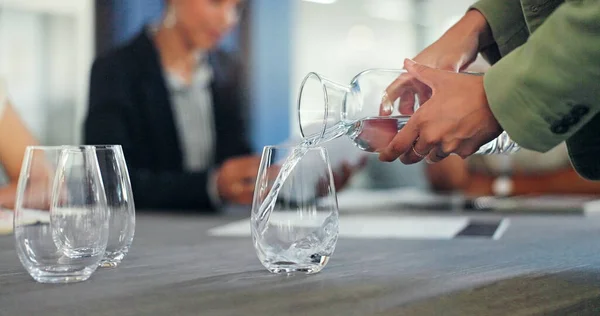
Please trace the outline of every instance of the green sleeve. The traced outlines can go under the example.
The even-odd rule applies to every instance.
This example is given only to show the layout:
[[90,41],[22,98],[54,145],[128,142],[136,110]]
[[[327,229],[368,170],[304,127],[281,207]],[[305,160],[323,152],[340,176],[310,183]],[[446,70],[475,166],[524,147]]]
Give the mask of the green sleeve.
[[517,143],[526,148],[542,152],[547,151],[570,137],[590,121],[600,110],[600,29],[600,0],[582,0],[561,4],[530,37],[527,42],[510,53],[489,69],[484,78],[484,84],[490,107],[500,124]]
[[470,7],[482,13],[491,29],[494,43],[480,50],[485,59],[492,64],[496,63],[502,56],[506,56],[510,52],[524,43],[528,37],[528,30],[524,18],[520,0],[480,0]]

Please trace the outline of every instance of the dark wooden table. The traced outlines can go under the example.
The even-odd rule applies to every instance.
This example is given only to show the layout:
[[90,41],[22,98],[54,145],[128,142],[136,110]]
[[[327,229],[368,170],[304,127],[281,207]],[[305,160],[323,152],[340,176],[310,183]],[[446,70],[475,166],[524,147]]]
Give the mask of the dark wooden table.
[[206,234],[208,229],[238,219],[228,217],[146,214],[138,212],[136,236],[131,252],[119,268],[98,270],[87,282],[64,285],[36,284],[21,266],[16,255],[12,236],[0,236],[0,315],[312,315],[600,315],[600,218],[577,216],[512,216],[509,228],[501,239],[463,238],[448,240],[374,240],[341,238],[330,264],[319,274],[308,276],[281,276],[269,274],[258,262],[249,238],[213,237]]

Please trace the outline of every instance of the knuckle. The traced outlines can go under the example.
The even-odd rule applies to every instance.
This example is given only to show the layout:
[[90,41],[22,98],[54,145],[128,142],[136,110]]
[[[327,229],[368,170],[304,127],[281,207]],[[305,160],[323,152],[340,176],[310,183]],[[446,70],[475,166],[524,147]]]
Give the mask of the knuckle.
[[419,139],[425,144],[429,146],[435,145],[435,144],[439,143],[440,139],[440,138],[437,133],[429,132],[424,132],[424,133],[420,135]]
[[441,149],[443,153],[448,154],[455,152],[458,148],[458,144],[456,142],[450,141],[444,141],[442,144]]

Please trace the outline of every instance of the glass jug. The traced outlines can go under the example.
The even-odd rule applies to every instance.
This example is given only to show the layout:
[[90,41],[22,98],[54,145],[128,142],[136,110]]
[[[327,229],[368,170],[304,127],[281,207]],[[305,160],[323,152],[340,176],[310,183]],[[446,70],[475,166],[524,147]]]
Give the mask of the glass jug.
[[[411,116],[410,114],[403,114],[399,112],[399,105],[401,97],[394,101],[392,113],[388,115],[380,115],[380,105],[386,89],[391,83],[407,71],[398,69],[368,69],[358,74],[351,80],[350,85],[342,85],[313,72],[309,73],[302,81],[297,104],[297,111],[299,128],[305,144],[313,146],[317,144],[326,142],[345,135],[351,139],[357,147],[366,152],[374,152],[387,146],[400,129],[404,127]],[[511,140],[507,133],[503,132],[500,136],[488,143],[483,145],[475,154],[506,154],[513,153],[519,150],[518,144]],[[414,95],[414,110],[418,109],[419,103],[418,96]]]

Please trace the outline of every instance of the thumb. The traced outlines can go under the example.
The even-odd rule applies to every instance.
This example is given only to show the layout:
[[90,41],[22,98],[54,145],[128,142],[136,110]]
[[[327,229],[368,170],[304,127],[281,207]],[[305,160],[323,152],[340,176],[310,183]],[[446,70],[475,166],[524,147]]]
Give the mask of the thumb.
[[440,70],[435,69],[418,63],[410,59],[405,59],[404,64],[405,69],[407,70],[409,74],[413,76],[417,79],[431,88],[432,88],[436,85],[437,79],[439,75]]

